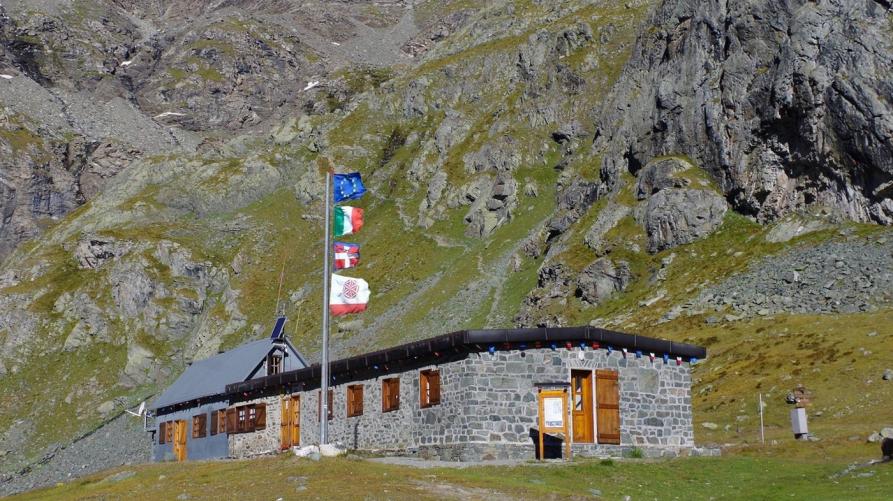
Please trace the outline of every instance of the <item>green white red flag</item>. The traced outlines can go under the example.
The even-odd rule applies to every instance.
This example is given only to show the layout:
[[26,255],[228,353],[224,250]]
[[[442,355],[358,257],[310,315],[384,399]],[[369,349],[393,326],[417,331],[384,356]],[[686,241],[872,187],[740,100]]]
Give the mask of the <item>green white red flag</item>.
[[334,232],[336,237],[357,233],[363,225],[363,209],[349,206],[336,206],[334,209]]

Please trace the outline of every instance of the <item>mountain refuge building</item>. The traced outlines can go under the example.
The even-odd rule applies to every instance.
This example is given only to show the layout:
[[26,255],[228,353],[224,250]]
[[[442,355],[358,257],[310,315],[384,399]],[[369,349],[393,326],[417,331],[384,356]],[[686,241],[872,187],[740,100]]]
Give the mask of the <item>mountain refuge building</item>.
[[[154,419],[152,456],[154,461],[225,458],[230,456],[226,418],[243,423],[250,419],[257,425],[264,422],[263,408],[260,415],[241,416],[229,411],[229,397],[226,391],[226,385],[274,375],[283,372],[292,372],[307,367],[306,361],[283,334],[285,318],[280,317],[275,324],[271,338],[247,343],[225,352],[191,364],[176,381],[154,400],[149,409]],[[228,429],[235,433],[237,429],[235,424]]]
[[555,391],[566,394],[566,432],[560,436],[546,433],[543,438],[545,457],[560,457],[567,438],[572,438],[572,453],[587,456],[619,456],[637,447],[647,456],[672,456],[690,453],[694,447],[691,396],[691,364],[707,356],[703,347],[588,327],[478,330],[464,330],[332,362],[327,416],[322,417],[319,364],[257,377],[245,377],[226,385],[227,407],[218,406],[219,434],[226,437],[229,457],[243,458],[318,443],[320,419],[328,419],[329,439],[350,449],[375,451],[444,460],[531,459],[537,457],[542,409],[540,392]]

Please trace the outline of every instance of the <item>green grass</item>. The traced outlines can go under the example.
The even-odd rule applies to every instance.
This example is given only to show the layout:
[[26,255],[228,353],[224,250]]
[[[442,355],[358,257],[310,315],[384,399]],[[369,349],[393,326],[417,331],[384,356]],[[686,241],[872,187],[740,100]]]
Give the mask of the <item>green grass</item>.
[[[887,500],[893,483],[893,469],[888,465],[877,465],[835,478],[848,464],[744,457],[694,458],[658,461],[638,460],[607,461],[578,460],[568,464],[524,464],[512,467],[482,466],[460,469],[421,469],[376,463],[362,459],[338,458],[312,462],[285,454],[248,461],[195,462],[182,464],[159,464],[119,468],[57,486],[17,496],[11,499],[112,499],[134,496],[149,499],[221,499],[238,492],[241,499],[305,499],[309,497],[332,499],[441,499],[454,496],[464,499],[581,499],[601,496],[610,499],[711,499],[773,500],[778,499],[829,500],[842,499]],[[131,471],[129,478],[114,482],[112,474]]]
[[[693,402],[696,423],[695,438],[698,443],[732,444],[744,452],[770,456],[833,461],[850,459],[855,455],[875,456],[878,451],[877,444],[866,445],[867,434],[893,424],[888,405],[893,397],[893,385],[880,379],[885,368],[893,367],[893,310],[886,309],[876,312],[842,315],[782,315],[714,325],[706,325],[702,316],[690,317],[641,329],[640,334],[699,344],[708,347],[708,358],[693,368]],[[785,394],[801,383],[814,393],[809,410],[811,431],[823,440],[807,446],[791,440],[789,416],[790,406],[784,402]],[[767,445],[759,444],[759,421],[757,401],[759,392],[766,403],[765,418]],[[720,429],[709,430],[699,425],[706,420],[718,424]]]

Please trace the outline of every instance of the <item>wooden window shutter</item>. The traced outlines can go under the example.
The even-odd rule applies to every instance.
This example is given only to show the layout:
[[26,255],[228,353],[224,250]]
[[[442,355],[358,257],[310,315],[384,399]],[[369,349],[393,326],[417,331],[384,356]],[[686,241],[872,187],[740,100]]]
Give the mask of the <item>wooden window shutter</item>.
[[318,396],[318,421],[321,421],[322,418],[321,413],[321,409],[322,397],[321,390],[318,390],[317,394]]
[[175,421],[168,421],[165,428],[166,432],[166,440],[169,444],[174,442],[174,432],[177,425]]
[[334,390],[329,388],[327,398],[327,404],[328,408],[327,413],[327,419],[331,420],[334,416]]
[[237,432],[237,417],[236,410],[234,407],[226,410],[226,431],[229,435]]
[[217,434],[218,430],[218,415],[219,411],[215,410],[211,412],[211,418],[210,435],[213,436]]
[[158,444],[165,444],[166,442],[166,429],[167,423],[165,422],[161,422],[158,426]]
[[363,385],[353,385],[347,387],[347,417],[355,417],[363,414]]
[[598,443],[611,444],[620,444],[620,400],[619,395],[618,372],[613,370],[596,370],[596,392]]
[[382,411],[385,412],[396,410],[399,408],[399,378],[390,378],[382,381]]
[[261,430],[265,429],[266,425],[266,403],[259,403],[255,405],[256,413],[254,430]]
[[435,405],[440,404],[440,375],[439,371],[433,371],[429,373],[429,405]]

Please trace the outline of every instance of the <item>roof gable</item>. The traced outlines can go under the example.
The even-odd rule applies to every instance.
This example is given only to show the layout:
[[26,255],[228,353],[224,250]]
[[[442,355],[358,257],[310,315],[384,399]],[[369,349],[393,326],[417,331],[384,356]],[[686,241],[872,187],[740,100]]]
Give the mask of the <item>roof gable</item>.
[[255,376],[266,376],[258,371],[269,352],[278,346],[282,346],[288,353],[284,370],[300,369],[308,366],[303,358],[287,340],[272,341],[268,339],[264,339],[243,344],[233,349],[193,363],[182,373],[178,379],[156,398],[152,405],[153,410],[205,397],[211,397],[224,394],[227,384],[243,382]]

